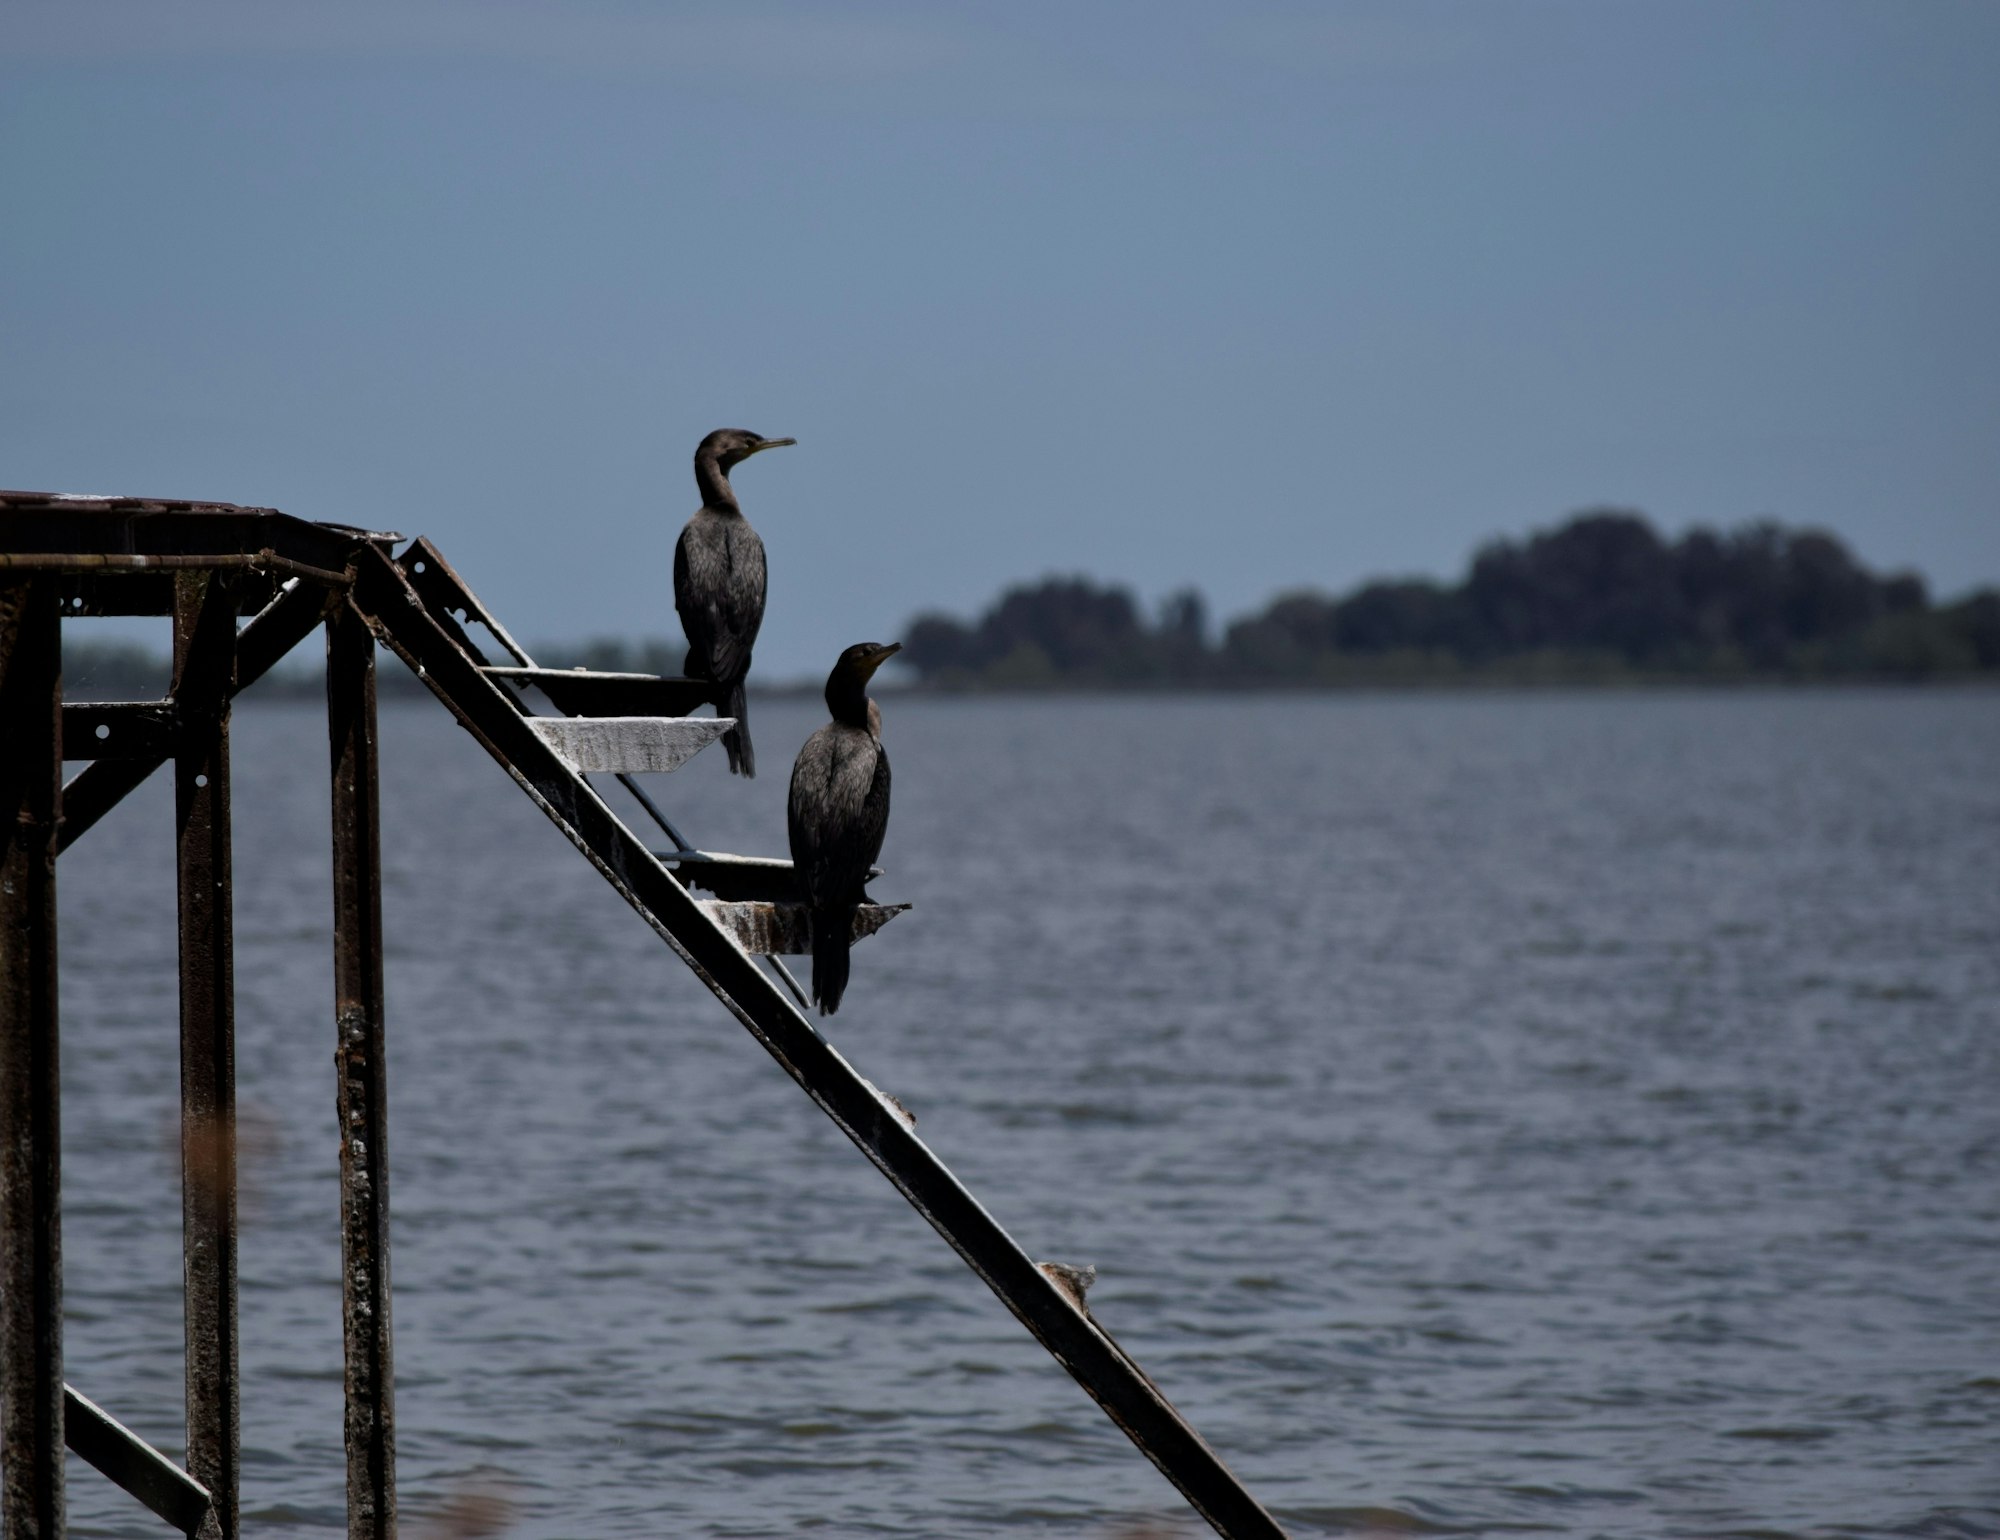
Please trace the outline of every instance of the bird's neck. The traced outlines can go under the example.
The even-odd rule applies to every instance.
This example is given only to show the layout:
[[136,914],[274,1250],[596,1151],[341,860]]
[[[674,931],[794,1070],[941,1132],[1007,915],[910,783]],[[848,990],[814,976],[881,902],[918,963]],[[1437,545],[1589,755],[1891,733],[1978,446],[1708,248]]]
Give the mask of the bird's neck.
[[717,459],[711,456],[701,456],[696,459],[695,470],[698,487],[705,507],[719,511],[740,514],[741,510],[726,473]]
[[872,728],[873,702],[867,697],[865,685],[859,681],[829,681],[825,693],[825,699],[834,721],[842,725],[868,731]]

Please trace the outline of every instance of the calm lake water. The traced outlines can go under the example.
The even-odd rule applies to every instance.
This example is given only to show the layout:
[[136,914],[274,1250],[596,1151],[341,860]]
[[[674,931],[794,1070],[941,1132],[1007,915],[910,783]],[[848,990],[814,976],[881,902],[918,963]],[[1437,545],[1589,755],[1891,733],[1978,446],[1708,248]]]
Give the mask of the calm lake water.
[[[2000,692],[1937,692],[889,701],[895,806],[877,896],[918,907],[855,952],[853,986],[829,1033],[1036,1256],[1099,1266],[1092,1307],[1295,1535],[1996,1536],[2000,1516]],[[1117,1536],[1206,1534],[1167,1485],[442,710],[425,701],[384,707],[395,1300],[404,1533],[460,1534],[440,1513],[494,1496],[516,1536]],[[246,1533],[335,1533],[343,1524],[325,728],[314,706],[249,703],[236,727]],[[66,855],[61,873],[68,1378],[151,1439],[179,1450],[180,1333],[171,805],[151,784]],[[785,769],[820,707],[766,702],[754,714],[765,778],[735,783],[714,751],[652,789],[705,847],[783,854]],[[74,1532],[153,1537],[152,1518],[72,1459]]]

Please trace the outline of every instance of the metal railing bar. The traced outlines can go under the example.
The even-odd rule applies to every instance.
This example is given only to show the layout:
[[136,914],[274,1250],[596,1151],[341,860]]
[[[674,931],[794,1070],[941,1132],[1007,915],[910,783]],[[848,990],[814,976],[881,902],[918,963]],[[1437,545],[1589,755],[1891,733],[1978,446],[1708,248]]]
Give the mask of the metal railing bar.
[[64,1385],[64,1434],[67,1447],[160,1518],[188,1536],[196,1536],[212,1505],[209,1491],[167,1457],[68,1384]]
[[777,954],[767,954],[765,960],[781,979],[796,1001],[802,1012],[810,1012],[811,1006],[807,994],[789,968]]
[[681,833],[630,774],[619,772],[617,776],[618,781],[640,804],[653,820],[675,843],[679,850],[688,851],[696,848]]
[[202,554],[16,553],[0,552],[0,570],[43,572],[109,570],[215,570],[241,568],[288,573],[330,587],[345,587],[350,580],[349,574],[296,560],[268,548],[255,552]]

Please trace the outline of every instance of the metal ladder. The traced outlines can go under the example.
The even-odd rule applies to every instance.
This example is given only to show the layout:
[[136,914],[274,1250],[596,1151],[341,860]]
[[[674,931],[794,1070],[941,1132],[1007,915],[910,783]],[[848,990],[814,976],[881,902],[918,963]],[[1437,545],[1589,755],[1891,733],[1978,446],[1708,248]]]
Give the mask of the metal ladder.
[[[349,601],[376,638],[400,657],[630,905],[662,938],[1220,1534],[1241,1539],[1282,1536],[1284,1531],[1091,1313],[1083,1297],[1089,1274],[1057,1262],[1037,1263],[918,1137],[907,1111],[863,1077],[812,1025],[788,971],[789,996],[755,961],[804,948],[803,916],[789,888],[790,862],[702,853],[691,846],[614,755],[575,757],[579,734],[528,714],[516,690],[534,684],[561,708],[646,705],[663,710],[658,726],[629,733],[634,745],[701,744],[720,734],[722,722],[683,715],[711,698],[705,681],[539,669],[427,540],[419,539],[394,560],[374,548],[359,552]],[[588,781],[585,764],[615,773],[676,846],[656,854],[610,807]],[[510,655],[506,663],[489,662],[465,628],[477,621]],[[717,902],[696,900],[691,885],[719,893]],[[747,910],[759,914],[763,931],[741,918]]]

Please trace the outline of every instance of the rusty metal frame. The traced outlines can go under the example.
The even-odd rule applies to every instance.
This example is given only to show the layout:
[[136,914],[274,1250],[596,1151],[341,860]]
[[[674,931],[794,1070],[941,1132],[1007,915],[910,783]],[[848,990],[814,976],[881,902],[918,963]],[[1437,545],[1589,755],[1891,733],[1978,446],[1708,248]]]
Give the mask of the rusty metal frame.
[[236,623],[230,569],[177,571],[173,617],[174,661],[172,692],[179,724],[174,757],[181,1034],[181,1145],[183,1222],[186,1446],[188,1474],[210,1493],[217,1540],[237,1537],[240,1449],[233,933],[229,708],[234,691]]
[[[230,699],[324,621],[331,765],[348,1512],[350,1540],[391,1540],[396,1532],[375,648],[385,644],[413,668],[445,706],[1221,1535],[1268,1540],[1284,1532],[1089,1311],[1069,1268],[1033,1260],[916,1135],[907,1114],[844,1060],[687,885],[704,861],[636,784],[620,776],[680,849],[656,856],[531,724],[517,691],[540,672],[426,540],[393,557],[393,537],[224,505],[0,494],[0,805],[12,801],[0,895],[0,1127],[0,1434],[0,1527],[6,1539],[61,1535],[63,1441],[182,1532],[234,1540],[238,1498],[228,731]],[[186,1472],[61,1382],[54,873],[56,854],[169,757],[175,761],[182,943],[183,1120],[189,1460]],[[65,613],[157,613],[170,598],[175,622],[175,687],[169,701],[63,707],[58,619]],[[64,787],[60,781],[64,729],[88,733],[98,757]],[[478,620],[503,644],[512,665],[490,665],[463,627]],[[696,681],[638,683],[675,700]]]
[[342,603],[326,621],[327,689],[332,800],[337,1118],[339,1133],[348,1534],[351,1540],[392,1540],[396,1532],[395,1440],[390,1264],[389,1180],[379,802],[379,766],[373,637],[356,612]]
[[0,1516],[8,1540],[59,1540],[64,1532],[58,1003],[56,937],[56,836],[60,815],[60,631],[54,595],[41,583],[0,580],[0,777],[0,1039],[0,1305]]
[[[214,505],[0,493],[0,800],[14,802],[0,890],[0,1127],[0,1269],[0,1534],[58,1538],[65,1527],[62,1456],[65,1444],[176,1529],[204,1540],[234,1540],[238,1530],[240,1448],[236,1257],[233,940],[228,737],[231,700],[319,624],[351,577],[352,552],[396,538],[294,520],[273,511]],[[174,763],[181,1037],[181,1117],[187,1471],[62,1381],[55,1018],[54,858],[169,758]],[[59,620],[69,614],[169,614],[174,622],[174,668],[170,695],[159,702],[62,703]],[[66,787],[60,781],[65,732],[88,764]],[[256,612],[239,634],[237,616]]]

